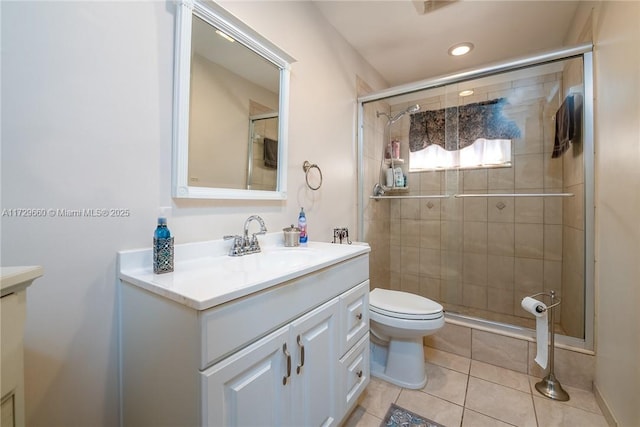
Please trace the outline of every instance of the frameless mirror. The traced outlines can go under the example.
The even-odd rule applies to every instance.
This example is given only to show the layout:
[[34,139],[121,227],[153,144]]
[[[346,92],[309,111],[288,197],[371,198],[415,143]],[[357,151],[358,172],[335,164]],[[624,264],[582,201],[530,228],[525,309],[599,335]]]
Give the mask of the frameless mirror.
[[179,198],[242,199],[286,199],[287,125],[289,69],[293,59],[215,3],[202,1],[183,1],[177,5],[174,112],[173,176],[173,196]]

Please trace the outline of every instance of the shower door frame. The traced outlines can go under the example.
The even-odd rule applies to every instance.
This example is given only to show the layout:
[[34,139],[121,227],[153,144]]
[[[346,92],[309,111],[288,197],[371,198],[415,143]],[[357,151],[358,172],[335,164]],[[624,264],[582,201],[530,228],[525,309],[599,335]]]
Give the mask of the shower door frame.
[[[595,222],[594,136],[593,83],[593,43],[583,44],[504,62],[393,87],[358,97],[358,135],[357,139],[358,159],[358,236],[364,238],[364,206],[365,202],[364,173],[364,104],[424,90],[442,87],[496,74],[574,58],[583,58],[584,98],[584,123],[583,132],[585,188],[585,254],[584,327],[585,335],[583,339],[562,335],[557,336],[556,345],[594,352],[595,290],[594,286],[595,262],[594,242],[595,234],[594,226]],[[447,319],[454,323],[493,330],[508,335],[534,337],[536,332],[530,329],[451,313],[447,313]]]

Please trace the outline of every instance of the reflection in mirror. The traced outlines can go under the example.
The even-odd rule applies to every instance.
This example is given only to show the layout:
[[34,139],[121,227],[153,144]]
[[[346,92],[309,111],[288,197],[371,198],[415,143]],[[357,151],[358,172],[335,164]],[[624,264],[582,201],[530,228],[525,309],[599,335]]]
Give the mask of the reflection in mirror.
[[277,182],[278,152],[278,118],[277,113],[268,113],[260,115],[255,115],[251,116],[249,121],[250,135],[248,146],[249,153],[248,158],[248,169],[247,188],[255,190],[275,191]]
[[[191,4],[187,1],[178,5],[178,16],[176,54],[176,97],[174,119],[174,197],[195,198],[259,199],[286,199],[286,136],[289,64],[294,60],[214,3],[197,1]],[[274,119],[268,136],[262,131],[260,142],[267,137],[269,149],[254,149],[254,144],[247,144],[247,139],[252,137],[251,118],[267,114]],[[269,164],[268,172],[262,173],[265,164]],[[263,166],[257,168],[258,160]]]

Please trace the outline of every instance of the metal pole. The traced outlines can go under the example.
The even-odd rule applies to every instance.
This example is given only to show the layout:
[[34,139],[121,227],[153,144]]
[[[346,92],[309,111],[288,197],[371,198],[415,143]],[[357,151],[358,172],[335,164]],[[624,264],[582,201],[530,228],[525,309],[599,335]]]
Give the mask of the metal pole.
[[554,317],[554,309],[555,299],[555,291],[551,290],[550,292],[551,302],[549,310],[550,349],[549,350],[549,372],[546,377],[536,384],[535,387],[540,393],[549,398],[560,401],[568,401],[570,398],[569,394],[563,389],[560,383],[556,378],[554,374],[554,352],[555,348]]

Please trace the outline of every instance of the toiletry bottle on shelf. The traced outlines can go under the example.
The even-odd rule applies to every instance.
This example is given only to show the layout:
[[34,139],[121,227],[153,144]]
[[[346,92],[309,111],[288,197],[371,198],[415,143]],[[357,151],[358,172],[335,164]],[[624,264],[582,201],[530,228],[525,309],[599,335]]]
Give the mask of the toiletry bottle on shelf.
[[390,167],[385,171],[386,185],[388,187],[393,187],[394,185],[394,172],[392,168]]
[[404,178],[402,169],[400,167],[396,167],[394,170],[395,187],[404,187]]
[[304,208],[301,208],[298,219],[298,227],[300,230],[300,236],[299,241],[301,245],[306,245],[308,240],[306,214],[305,216]]
[[154,233],[153,244],[153,269],[155,274],[173,272],[174,268],[174,240],[167,226],[166,218],[162,217],[159,217],[157,227]]
[[393,139],[391,145],[392,143],[392,157],[395,159],[399,159],[400,157],[400,143],[397,139]]

